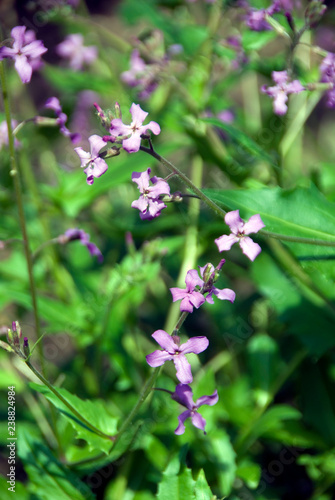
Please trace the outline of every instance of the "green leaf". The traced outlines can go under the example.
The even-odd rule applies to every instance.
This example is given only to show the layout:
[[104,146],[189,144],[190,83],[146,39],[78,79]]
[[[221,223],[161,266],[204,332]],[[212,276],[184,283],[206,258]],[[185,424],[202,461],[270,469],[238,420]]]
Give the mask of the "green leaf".
[[258,486],[261,476],[261,467],[258,465],[247,461],[243,461],[237,468],[236,472],[236,476],[242,479],[249,488],[254,489]]
[[216,118],[205,118],[201,121],[208,123],[225,131],[229,136],[233,140],[254,157],[261,159],[267,162],[272,165],[277,167],[272,157],[265,151],[252,139],[246,134],[235,127],[229,124],[225,123],[220,120]]
[[[111,416],[107,411],[101,401],[96,401],[82,400],[76,396],[71,394],[65,389],[57,388],[57,390],[80,414],[80,415],[92,425],[105,434],[111,436],[116,433],[117,425],[117,419]],[[96,434],[81,422],[47,387],[34,383],[30,383],[31,387],[45,396],[61,413],[64,417],[68,419],[71,424],[77,432],[77,437],[86,441],[89,445],[89,450],[100,450],[107,454],[112,446],[112,442],[110,439],[101,437]]]
[[[335,204],[330,202],[313,185],[309,188],[298,187],[291,190],[285,190],[279,187],[260,189],[218,191],[220,190],[204,190],[205,194],[221,205],[230,210],[239,209],[241,217],[246,218],[259,213],[265,225],[265,230],[285,235],[333,241],[335,244]],[[335,254],[334,248],[330,251]],[[323,247],[322,251],[328,250]]]
[[29,490],[33,493],[37,495],[38,499],[44,500],[49,500],[55,498],[58,500],[93,500],[94,496],[87,486],[74,474],[59,462],[53,455],[50,450],[35,438],[33,438],[25,429],[20,428],[18,436],[18,454],[25,466],[25,469],[30,479],[29,486]]
[[271,31],[257,32],[249,30],[243,30],[242,35],[242,45],[244,49],[248,51],[255,50],[257,51],[274,39],[277,35],[276,31]]
[[214,456],[212,457],[213,463],[217,464],[219,486],[221,495],[230,495],[235,478],[236,469],[235,456],[236,455],[231,443],[228,435],[222,431],[217,431],[215,435],[212,439],[211,448]]
[[30,496],[28,491],[26,485],[24,485],[20,482],[16,480],[15,483],[15,490],[14,488],[15,493],[11,490],[7,490],[12,486],[6,481],[10,479],[7,476],[6,478],[1,475],[0,476],[0,483],[1,499],[4,500],[13,500],[13,492],[14,494],[15,500],[29,500]]
[[[175,455],[169,463],[166,469],[163,473],[162,480],[159,484],[158,488],[157,499],[160,500],[171,500],[172,498],[175,500],[182,500],[186,499],[191,500],[195,500],[195,482],[192,477],[192,473],[190,469],[185,468],[181,466],[179,455]],[[183,470],[180,472],[181,467]]]
[[203,469],[201,469],[195,483],[195,500],[215,500],[217,497],[213,495],[213,494],[209,486],[204,472]]

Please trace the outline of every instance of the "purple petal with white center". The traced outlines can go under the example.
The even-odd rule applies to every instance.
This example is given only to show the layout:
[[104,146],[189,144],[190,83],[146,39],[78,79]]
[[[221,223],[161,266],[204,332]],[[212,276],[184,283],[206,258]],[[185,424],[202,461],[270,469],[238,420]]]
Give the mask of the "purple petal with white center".
[[140,148],[141,142],[141,138],[139,133],[133,133],[131,137],[122,141],[122,145],[123,149],[129,153],[131,153],[138,152]]
[[191,370],[191,365],[183,355],[175,355],[173,358],[176,370],[176,376],[180,382],[184,384],[188,384],[192,382],[193,378]]
[[207,405],[211,406],[215,405],[218,401],[218,399],[219,399],[217,390],[215,390],[213,394],[210,396],[206,396],[206,395],[201,397],[196,401],[195,406],[198,408],[203,405]]
[[213,288],[212,293],[213,293],[221,300],[227,300],[231,302],[232,303],[234,302],[236,295],[234,291],[228,288],[222,289]]
[[198,337],[193,337],[191,338],[185,343],[180,346],[179,351],[184,354],[189,353],[199,354],[200,353],[204,351],[208,347],[209,343],[208,338],[204,336],[200,336]]
[[278,85],[283,85],[287,82],[288,76],[287,71],[273,71],[271,75],[274,82]]
[[166,208],[166,206],[163,202],[155,200],[151,200],[149,197],[148,202],[148,208],[147,210],[150,215],[150,217],[154,217],[152,218],[159,216],[162,209]]
[[156,330],[152,335],[152,336],[160,346],[171,354],[173,354],[177,351],[178,347],[171,335],[170,335],[166,332],[163,330]]
[[186,275],[185,281],[186,285],[186,289],[188,292],[192,292],[195,288],[196,286],[200,286],[200,288],[203,284],[203,280],[200,278],[197,270],[189,270]]
[[254,214],[256,215],[251,216],[249,220],[244,224],[244,226],[243,230],[244,234],[248,235],[252,233],[256,233],[264,227],[265,227],[265,225],[262,220],[259,214]]
[[105,140],[104,142],[102,138],[102,137],[99,136],[95,134],[91,136],[90,136],[88,140],[90,144],[90,149],[92,158],[98,157],[99,153],[99,152],[102,148],[106,146]]
[[243,253],[252,261],[254,261],[261,251],[261,247],[250,238],[250,237],[247,236],[240,239],[240,246],[242,250]]
[[182,435],[185,431],[185,426],[184,424],[185,420],[191,416],[191,411],[189,410],[187,410],[178,416],[178,420],[179,424],[175,431],[174,431],[176,435]]
[[157,350],[152,353],[146,356],[146,360],[148,364],[152,367],[156,367],[161,366],[167,361],[171,360],[175,357],[174,356],[165,351],[164,351]]
[[27,57],[24,55],[17,55],[15,58],[15,63],[14,65],[21,79],[22,83],[29,83],[31,79],[32,73],[32,68],[28,61]]
[[243,228],[244,224],[243,220],[240,218],[239,214],[239,210],[235,210],[227,213],[224,218],[225,222],[229,227],[233,234],[237,235]]
[[201,430],[206,434],[205,431],[206,421],[200,414],[196,412],[192,412],[191,419],[193,425]]
[[226,251],[230,250],[233,244],[239,241],[239,239],[235,234],[232,234],[228,235],[223,235],[220,237],[214,240],[218,248],[219,252]]
[[130,112],[132,117],[132,121],[136,123],[138,125],[142,124],[145,119],[148,115],[148,113],[142,110],[139,104],[132,103],[134,104],[131,105]]
[[150,174],[151,170],[149,167],[146,171],[142,172],[133,172],[132,175],[132,181],[136,183],[137,184],[140,191],[142,193],[149,188]]
[[122,120],[118,118],[112,120],[111,123],[110,131],[111,135],[118,136],[126,136],[130,134],[131,132],[131,127],[127,125],[123,124]]

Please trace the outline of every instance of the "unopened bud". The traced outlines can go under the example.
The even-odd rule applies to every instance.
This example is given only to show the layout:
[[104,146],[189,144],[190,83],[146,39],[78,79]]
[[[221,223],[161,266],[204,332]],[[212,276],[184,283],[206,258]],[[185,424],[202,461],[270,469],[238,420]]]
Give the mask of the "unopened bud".
[[116,118],[121,119],[122,119],[122,114],[120,106],[118,102],[116,102],[115,105],[115,114]]
[[323,4],[323,0],[312,0],[308,5],[305,12],[305,18],[306,22],[311,28],[315,28],[321,19],[328,7]]
[[14,351],[11,346],[6,343],[2,341],[0,341],[0,348],[1,348],[9,352],[14,352]]
[[203,275],[203,279],[205,283],[209,283],[207,282],[212,278],[212,274],[214,270],[214,266],[210,263],[208,263],[205,268],[204,271]]
[[103,127],[108,130],[109,130],[111,120],[97,103],[95,103],[92,105],[96,108],[97,112],[97,115],[99,118]]
[[24,337],[23,350],[23,352],[26,358],[28,358],[30,354],[30,351],[28,339],[27,337]]

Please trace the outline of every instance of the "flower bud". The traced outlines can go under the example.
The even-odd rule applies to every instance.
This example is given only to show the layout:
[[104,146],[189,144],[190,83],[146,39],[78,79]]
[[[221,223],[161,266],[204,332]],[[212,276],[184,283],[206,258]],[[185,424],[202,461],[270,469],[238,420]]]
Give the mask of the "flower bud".
[[115,117],[121,119],[122,119],[122,115],[120,106],[118,102],[116,102],[115,105]]
[[214,266],[210,263],[208,263],[205,268],[204,270],[203,277],[204,282],[207,283],[211,279],[213,271],[214,271]]
[[305,12],[305,20],[309,27],[314,28],[315,28],[321,19],[328,7],[323,4],[323,0],[312,0],[308,5]]
[[24,337],[23,350],[23,352],[26,358],[28,358],[30,355],[30,351],[28,339],[27,337]]
[[0,341],[0,348],[1,348],[9,352],[14,352],[14,351],[11,346],[6,343],[2,341]]

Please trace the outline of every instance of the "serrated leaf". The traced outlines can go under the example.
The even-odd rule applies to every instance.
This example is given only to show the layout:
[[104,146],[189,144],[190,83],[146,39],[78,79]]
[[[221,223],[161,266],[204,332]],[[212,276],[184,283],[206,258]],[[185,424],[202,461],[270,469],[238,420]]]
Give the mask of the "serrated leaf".
[[42,500],[49,500],[55,498],[58,500],[93,500],[94,496],[87,486],[74,474],[58,461],[48,448],[34,438],[25,430],[21,428],[18,435],[18,454],[25,466],[25,469],[30,479],[29,490]]
[[[101,401],[96,401],[82,400],[76,396],[70,393],[65,389],[57,388],[57,390],[80,414],[86,420],[92,425],[105,434],[111,436],[116,433],[117,423],[117,419],[111,416],[107,411]],[[46,386],[39,385],[35,383],[30,383],[30,386],[35,390],[43,394],[61,413],[71,424],[77,432],[77,437],[84,440],[89,444],[90,450],[100,450],[107,454],[112,446],[112,440],[102,437],[96,434],[76,417],[65,404],[60,401]]]
[[171,500],[172,497],[175,500],[183,500],[187,498],[189,500],[195,500],[195,482],[192,477],[192,473],[190,469],[185,468],[180,472],[181,468],[179,458],[178,456],[174,456],[163,473],[162,480],[158,486],[157,500]]

